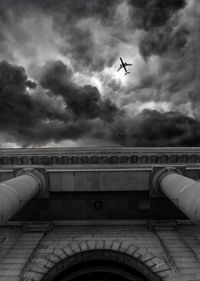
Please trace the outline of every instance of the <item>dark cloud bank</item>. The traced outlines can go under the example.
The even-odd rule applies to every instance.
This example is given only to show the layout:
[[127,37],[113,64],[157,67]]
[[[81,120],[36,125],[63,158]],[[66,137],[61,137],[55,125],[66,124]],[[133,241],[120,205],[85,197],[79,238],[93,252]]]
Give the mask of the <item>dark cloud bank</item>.
[[[109,97],[103,97],[96,87],[89,85],[81,86],[74,82],[74,74],[70,67],[60,60],[49,61],[37,68],[36,83],[29,78],[24,68],[4,60],[0,62],[0,131],[13,137],[13,141],[23,146],[36,145],[43,145],[51,141],[97,139],[105,143],[116,145],[151,146],[200,146],[200,122],[198,118],[183,114],[177,111],[165,112],[146,109],[132,118]],[[29,13],[31,9],[39,10],[46,14],[50,14],[59,20],[54,22],[54,27],[70,44],[71,50],[62,47],[62,51],[67,57],[68,51],[73,62],[92,71],[100,70],[107,66],[112,65],[113,57],[107,58],[99,56],[93,57],[95,53],[94,40],[90,31],[78,29],[76,25],[77,19],[93,17],[103,22],[105,26],[109,26],[114,17],[114,12],[121,1],[94,0],[88,1],[66,1],[65,13],[61,12],[60,6],[64,1],[18,1],[7,0],[1,3],[0,13],[2,26],[7,27],[11,24],[11,19],[16,19],[16,13],[20,14]],[[180,57],[176,57],[182,51],[182,61],[188,61],[187,53],[191,53],[190,43],[193,39],[192,34],[185,24],[178,25],[177,12],[186,6],[185,0],[173,0],[169,1],[157,0],[128,0],[130,19],[128,26],[129,30],[136,28],[143,31],[143,36],[139,43],[140,52],[145,60],[149,59],[151,55],[157,55],[163,57],[161,72],[165,70],[171,73],[173,67],[175,72],[181,66]],[[187,97],[195,110],[199,104],[199,93],[198,89],[199,83],[193,77],[189,77],[189,84],[194,83]],[[172,94],[171,99],[173,102],[174,92],[184,86],[186,74],[176,76],[168,82],[167,86]],[[5,33],[2,32],[1,52],[5,52],[6,44]],[[65,38],[66,34],[62,26],[67,26],[69,37]],[[57,106],[51,105],[58,100],[63,101]],[[124,35],[117,34],[118,40]],[[166,63],[172,59],[173,63]],[[187,101],[181,100],[180,104]],[[170,98],[168,94],[166,101]]]
[[0,121],[0,127],[1,131],[6,131],[15,136],[18,141],[23,145],[38,144],[43,144],[51,140],[59,141],[67,139],[76,140],[83,138],[96,138],[113,142],[113,144],[143,146],[174,146],[178,145],[187,146],[198,146],[200,143],[200,122],[192,118],[183,115],[177,112],[161,113],[155,110],[145,110],[132,119],[127,117],[126,113],[118,108],[111,100],[102,98],[97,88],[87,85],[82,87],[78,86],[71,81],[72,75],[71,71],[60,61],[50,62],[45,65],[41,72],[40,84],[50,97],[59,96],[63,97],[64,109],[61,113],[59,108],[52,110],[40,98],[33,96],[27,91],[27,87],[31,88],[36,85],[28,79],[24,69],[21,67],[12,65],[4,61],[0,65],[0,96],[1,100],[0,107],[1,116]]

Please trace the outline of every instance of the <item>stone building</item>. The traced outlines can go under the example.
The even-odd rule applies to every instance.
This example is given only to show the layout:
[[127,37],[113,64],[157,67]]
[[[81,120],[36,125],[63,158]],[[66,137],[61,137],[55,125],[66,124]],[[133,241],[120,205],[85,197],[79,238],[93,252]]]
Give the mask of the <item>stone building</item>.
[[0,149],[0,219],[1,223],[0,240],[0,281],[75,281],[98,280],[171,281],[185,281],[200,280],[200,230],[198,224],[200,217],[200,186],[198,182],[200,178],[200,148],[151,148],[110,147],[104,148],[22,149]]

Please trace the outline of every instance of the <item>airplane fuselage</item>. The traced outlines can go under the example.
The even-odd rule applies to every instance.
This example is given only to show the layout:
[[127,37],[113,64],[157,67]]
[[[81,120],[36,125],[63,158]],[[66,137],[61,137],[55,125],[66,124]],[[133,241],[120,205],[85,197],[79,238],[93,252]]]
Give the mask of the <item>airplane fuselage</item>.
[[121,57],[120,56],[121,63],[119,69],[116,71],[118,71],[123,68],[125,71],[125,75],[129,74],[131,73],[127,71],[126,66],[130,66],[133,64],[129,64],[125,62],[125,64]]
[[127,71],[126,66],[125,65],[121,57],[120,56],[121,63],[125,71],[126,73]]

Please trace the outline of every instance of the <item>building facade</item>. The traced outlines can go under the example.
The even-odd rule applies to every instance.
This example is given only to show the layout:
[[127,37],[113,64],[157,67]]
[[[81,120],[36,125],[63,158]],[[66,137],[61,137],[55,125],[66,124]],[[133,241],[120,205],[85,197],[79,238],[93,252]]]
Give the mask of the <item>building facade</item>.
[[200,280],[200,240],[199,213],[200,187],[198,181],[200,177],[200,149],[194,148],[151,148],[110,147],[104,148],[20,149],[0,149],[0,223],[0,280],[20,281],[93,280],[134,280],[139,281],[146,280],[187,281]]

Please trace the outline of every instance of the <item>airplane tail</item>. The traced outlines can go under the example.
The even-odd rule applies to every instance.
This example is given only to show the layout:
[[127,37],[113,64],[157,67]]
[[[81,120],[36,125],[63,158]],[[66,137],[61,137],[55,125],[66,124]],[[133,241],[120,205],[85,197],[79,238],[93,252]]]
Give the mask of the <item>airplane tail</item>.
[[125,75],[130,74],[130,72],[126,72]]

